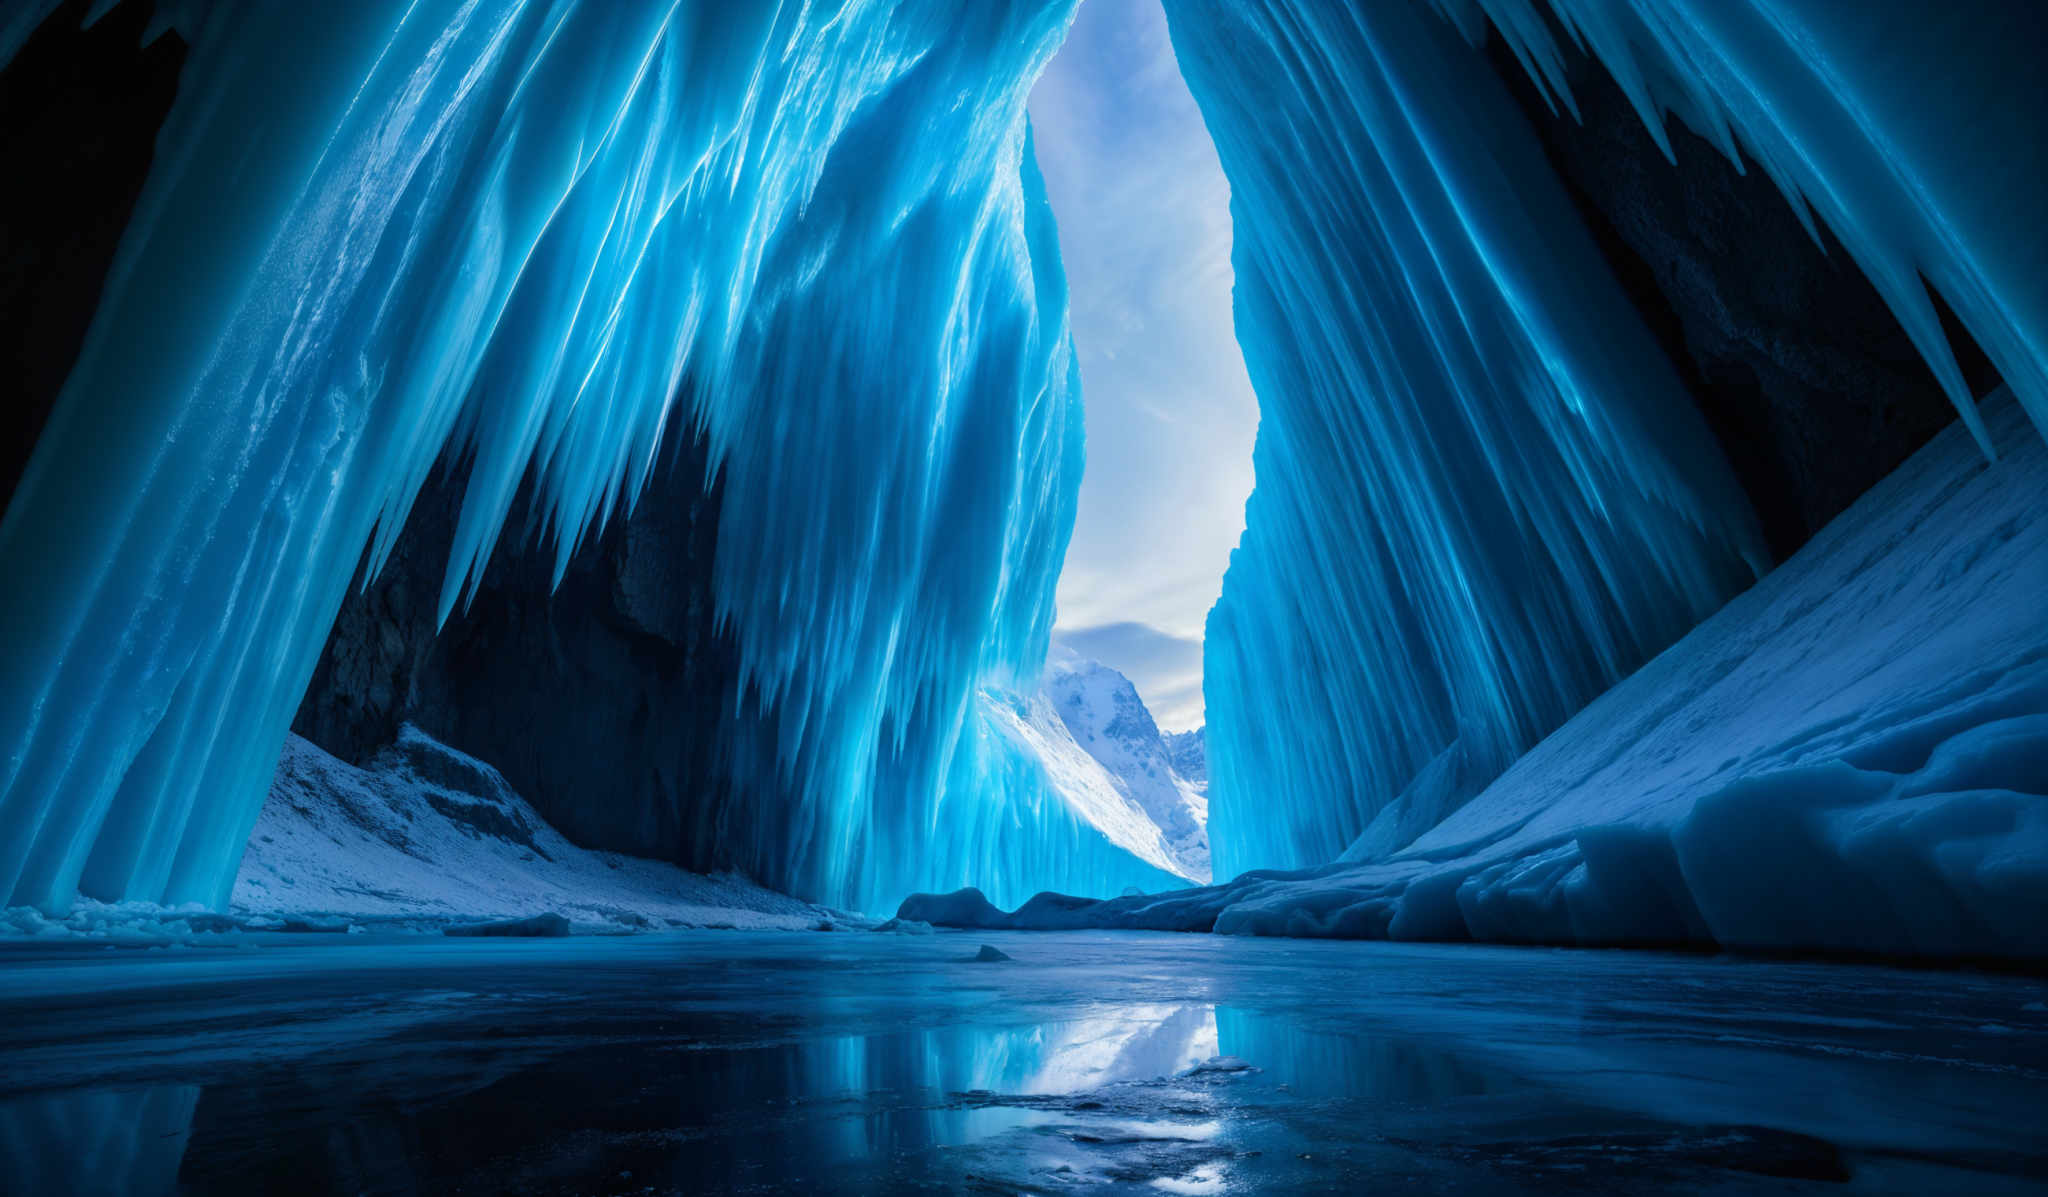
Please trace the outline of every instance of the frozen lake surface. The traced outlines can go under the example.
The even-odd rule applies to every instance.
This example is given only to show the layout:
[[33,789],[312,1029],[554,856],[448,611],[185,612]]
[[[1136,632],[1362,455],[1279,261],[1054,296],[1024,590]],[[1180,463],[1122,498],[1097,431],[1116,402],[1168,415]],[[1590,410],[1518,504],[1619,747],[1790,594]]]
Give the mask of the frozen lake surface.
[[[1114,933],[700,933],[509,942],[354,936],[251,936],[259,948],[152,951],[16,941],[0,946],[0,1153],[16,1192],[1137,1192],[2048,1192],[2048,984],[2035,978],[1650,954]],[[1013,959],[970,963],[986,943]]]

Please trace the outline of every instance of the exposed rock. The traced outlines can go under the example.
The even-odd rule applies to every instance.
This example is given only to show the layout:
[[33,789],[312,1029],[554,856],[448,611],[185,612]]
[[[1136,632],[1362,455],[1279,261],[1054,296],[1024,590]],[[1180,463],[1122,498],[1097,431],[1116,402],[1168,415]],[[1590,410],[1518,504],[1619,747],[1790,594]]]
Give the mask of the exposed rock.
[[104,280],[154,157],[155,137],[175,97],[187,46],[175,33],[143,45],[143,34],[154,12],[150,0],[123,0],[89,28],[82,25],[93,6],[89,0],[68,0],[36,31],[0,75],[0,157],[14,182],[0,189],[0,360],[6,363],[9,400],[0,404],[0,511],[4,511],[86,335]]
[[1010,916],[993,905],[978,888],[968,887],[946,894],[913,894],[902,902],[895,918],[899,921],[913,921],[954,928],[992,928],[1006,926]]
[[[1613,77],[1562,36],[1571,87],[1584,122],[1551,111],[1497,35],[1489,43],[1489,58],[1522,108],[1618,277],[1684,379],[1749,496],[1776,557],[1784,558],[1955,418],[1955,410],[1879,294],[1830,235],[1825,252],[1806,232],[1776,186],[1753,163],[1741,174],[1711,145],[1674,120],[1670,131],[1678,162],[1667,162]],[[1965,373],[1979,396],[1996,388],[1996,373],[1953,320],[1949,328]]]
[[715,626],[709,586],[719,500],[717,485],[706,486],[703,445],[692,441],[660,469],[634,513],[582,546],[555,587],[553,549],[514,526],[487,568],[476,595],[436,634],[437,603],[462,497],[458,477],[440,470],[421,495],[385,569],[344,604],[293,728],[342,758],[361,764],[397,739],[404,722],[492,766],[558,829],[580,845],[672,860],[701,872],[746,864],[719,854],[735,824],[761,816],[767,805],[737,801],[727,781],[733,744],[764,737],[734,737],[737,649]]

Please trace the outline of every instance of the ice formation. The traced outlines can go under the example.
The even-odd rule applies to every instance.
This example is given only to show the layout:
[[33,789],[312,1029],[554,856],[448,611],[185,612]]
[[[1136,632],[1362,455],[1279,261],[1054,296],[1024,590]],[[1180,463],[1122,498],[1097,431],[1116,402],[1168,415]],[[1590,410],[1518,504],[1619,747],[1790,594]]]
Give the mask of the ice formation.
[[1146,927],[1274,935],[1585,944],[1668,944],[2036,961],[2048,948],[2048,676],[2048,527],[2037,516],[2048,478],[2048,447],[2010,399],[1984,404],[1984,428],[2001,459],[1988,463],[1961,423],[1951,427],[1769,575],[1542,741],[1470,802],[1401,852],[1289,874],[1253,872],[1224,885],[1163,896],[1091,902],[1041,895],[1011,916],[966,893],[906,902],[901,917],[972,927]]
[[[723,488],[712,592],[741,659],[723,739],[747,815],[709,828],[757,879],[840,905],[884,909],[905,891],[975,882],[1006,903],[1033,889],[1160,889],[1199,871],[1168,796],[1137,800],[1036,693],[1083,450],[1064,284],[1023,100],[1071,18],[1072,0],[855,0],[616,4],[587,0],[379,0],[321,5],[165,0],[156,12],[193,45],[154,163],[81,355],[0,527],[0,899],[59,911],[75,898],[223,903],[296,704],[349,580],[389,554],[424,478],[444,461],[468,478],[440,610],[465,601],[525,487],[558,563],[634,504],[676,430],[702,437]],[[1668,115],[1770,176],[1813,228],[1825,224],[1886,297],[1985,451],[2010,448],[1963,388],[1929,286],[1985,349],[2037,429],[2048,427],[2048,247],[2034,226],[2047,164],[2035,5],[1989,13],[1896,0],[1433,0],[1432,5],[1167,0],[1176,50],[1233,186],[1238,330],[1262,404],[1257,492],[1207,639],[1215,870],[1345,862],[1357,902],[1230,899],[1242,928],[1556,936],[1585,894],[1631,894],[1617,860],[1670,891],[1675,859],[1693,912],[1716,941],[1759,940],[1693,876],[1712,811],[1785,818],[1782,867],[1853,877],[1947,827],[2032,827],[2023,802],[1953,796],[1971,762],[1998,761],[2000,793],[2035,793],[2002,770],[2034,726],[1942,727],[1946,754],[1786,760],[1671,799],[1672,820],[1592,818],[1576,790],[1496,824],[1512,761],[1750,582],[1766,563],[1748,508],[1671,369],[1628,306],[1506,94],[1465,41],[1500,34],[1553,102],[1566,106],[1559,33],[1598,56],[1660,135]],[[1968,911],[2030,891],[2030,860],[1949,850],[1917,884]],[[1903,673],[1841,718],[1874,738],[1901,703],[1952,699]],[[0,63],[58,6],[27,0],[0,9]],[[1699,701],[1634,690],[1653,715]]]
[[1157,826],[1127,801],[1106,772],[1074,744],[1044,696],[993,689],[980,695],[978,713],[968,729],[976,740],[957,756],[936,816],[946,822],[939,834],[975,847],[955,854],[947,864],[955,885],[973,885],[1018,902],[1036,890],[1031,878],[1050,875],[1068,876],[1089,893],[1109,894],[1132,887],[1148,892],[1185,887],[1191,882],[1167,849]]
[[[11,656],[0,690],[0,896],[56,910],[75,896],[218,904],[226,898],[296,703],[352,574],[389,551],[421,482],[444,455],[470,471],[441,609],[458,604],[495,544],[523,477],[541,496],[535,520],[566,560],[579,540],[632,505],[672,426],[700,428],[725,479],[714,594],[744,658],[734,731],[736,762],[768,762],[747,782],[776,813],[733,849],[759,879],[843,905],[883,905],[987,848],[977,837],[1038,835],[1031,814],[941,784],[976,772],[976,689],[986,678],[1036,674],[1078,485],[1081,427],[1055,237],[1028,146],[1023,96],[1070,19],[1070,4],[906,0],[725,4],[422,0],[296,5],[187,0],[159,8],[193,47],[148,180],[79,360],[0,528],[0,634]],[[11,53],[49,4],[10,5],[0,54]]]
[[1236,327],[1262,408],[1247,526],[1206,629],[1205,668],[1214,860],[1218,877],[1252,867],[1299,867],[1333,860],[1376,820],[1388,846],[1400,845],[1468,797],[1537,739],[1753,579],[1765,561],[1748,507],[1676,376],[1622,294],[1506,94],[1450,26],[1423,5],[1168,2],[1176,55],[1213,134],[1233,196]]

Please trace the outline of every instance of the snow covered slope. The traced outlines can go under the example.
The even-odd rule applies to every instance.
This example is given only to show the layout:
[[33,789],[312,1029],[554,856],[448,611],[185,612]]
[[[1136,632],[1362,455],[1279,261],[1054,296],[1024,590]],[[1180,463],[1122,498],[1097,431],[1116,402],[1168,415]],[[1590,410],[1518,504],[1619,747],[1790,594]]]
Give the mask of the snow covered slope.
[[396,744],[363,769],[339,760],[299,736],[290,736],[234,885],[230,911],[238,916],[390,923],[493,919],[559,913],[578,926],[614,930],[660,929],[677,926],[809,929],[836,912],[768,890],[736,876],[703,876],[663,862],[579,848],[562,837],[491,768],[406,726]]
[[2048,448],[2008,394],[1982,408],[2000,460],[1987,463],[1964,424],[1955,424],[1771,574],[1550,735],[1459,811],[1399,853],[1292,874],[1253,873],[1221,886],[1161,898],[1088,904],[1039,898],[1011,919],[962,894],[906,903],[905,916],[959,925],[1138,926],[1274,935],[1599,944],[1664,943],[2041,961],[2048,951],[2048,635],[2048,524],[2039,515],[2048,486]]
[[1047,664],[1045,687],[1073,742],[1104,768],[1119,792],[1158,827],[1179,872],[1205,883],[1211,875],[1207,830],[1208,808],[1206,785],[1190,781],[1175,769],[1169,747],[1133,684],[1121,673],[1101,663],[1058,654]]
[[1165,734],[1164,738],[1169,756],[1169,761],[1176,773],[1196,786],[1206,797],[1208,780],[1206,749],[1206,728],[1199,728],[1192,731]]
[[[981,718],[1009,751],[982,751],[978,755],[992,760],[1007,757],[1014,762],[1013,787],[1029,790],[1035,782],[1045,796],[1027,801],[1011,796],[1002,805],[1026,808],[1051,803],[1067,810],[1076,822],[1077,846],[1068,851],[1084,866],[1090,856],[1103,858],[1089,869],[1091,891],[1106,896],[1128,885],[1150,891],[1209,881],[1206,857],[1197,869],[1176,848],[1175,842],[1150,811],[1129,795],[1129,786],[1079,743],[1046,691],[1024,697],[986,690],[981,698]],[[1040,875],[1052,866],[1041,866],[1026,872],[998,870],[962,877],[963,882],[991,889],[1013,888],[1024,877]],[[1053,819],[1039,815],[1040,824],[1050,825]]]

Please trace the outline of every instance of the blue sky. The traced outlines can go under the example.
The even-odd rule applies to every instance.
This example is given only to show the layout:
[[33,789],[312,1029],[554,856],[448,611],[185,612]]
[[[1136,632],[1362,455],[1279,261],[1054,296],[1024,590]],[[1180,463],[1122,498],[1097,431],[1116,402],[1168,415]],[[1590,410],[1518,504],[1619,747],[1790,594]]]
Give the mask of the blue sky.
[[1130,676],[1163,728],[1185,729],[1201,725],[1201,629],[1243,525],[1258,410],[1231,327],[1229,192],[1201,117],[1178,72],[1159,0],[1085,0],[1066,44],[1035,88],[1030,102],[1037,152],[1058,223],[1070,288],[1086,415],[1088,458],[1077,524],[1060,585],[1058,639]]

